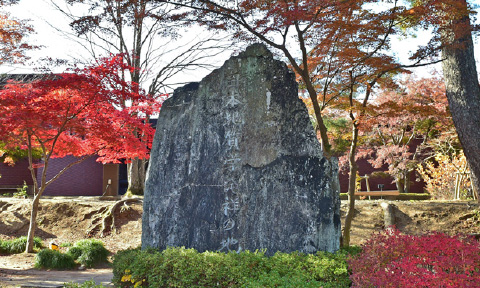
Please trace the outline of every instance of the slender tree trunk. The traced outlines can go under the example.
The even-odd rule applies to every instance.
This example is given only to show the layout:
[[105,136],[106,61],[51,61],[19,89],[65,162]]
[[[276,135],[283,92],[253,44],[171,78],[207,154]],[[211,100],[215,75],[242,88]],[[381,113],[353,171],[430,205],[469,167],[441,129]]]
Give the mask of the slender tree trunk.
[[354,196],[356,188],[356,177],[358,169],[355,159],[356,152],[358,139],[358,128],[356,124],[354,124],[352,130],[352,140],[350,149],[349,154],[349,167],[348,204],[348,208],[344,226],[342,246],[347,248],[350,244],[350,233],[352,222],[354,217],[355,201],[355,196]]
[[402,176],[398,176],[396,177],[395,178],[395,182],[397,189],[400,193],[404,193],[404,178],[400,177]]
[[472,191],[472,195],[475,201],[476,198],[479,202],[480,201],[480,197],[478,196],[480,196],[478,192],[479,191],[475,185],[474,184],[473,185],[474,181],[472,177],[474,177],[473,172],[472,174],[471,169],[469,173],[469,174],[471,186]]
[[28,234],[27,236],[26,253],[32,253],[34,245],[34,241],[33,241],[36,228],[36,221],[37,217],[40,198],[39,194],[34,194],[32,205],[30,219]]
[[[28,169],[30,170],[31,175],[33,182],[33,199],[29,227],[27,238],[26,248],[25,253],[33,253],[34,235],[36,227],[36,220],[37,216],[40,197],[42,191],[40,191],[37,180],[36,172],[33,166],[33,155],[32,150],[33,152],[32,141],[32,135],[30,131],[28,131],[27,136],[28,157],[29,165]],[[43,156],[45,157],[45,152]]]
[[127,191],[128,191],[135,195],[144,195],[144,187],[146,174],[145,163],[146,160],[136,158],[131,160],[131,163],[127,164],[128,176],[128,187]]
[[306,84],[308,93],[309,93],[310,99],[312,101],[312,105],[314,109],[314,113],[317,124],[316,129],[319,133],[321,137],[321,147],[324,152],[325,156],[330,157],[331,147],[330,143],[328,138],[327,129],[324,123],[322,114],[320,106],[317,99],[318,95],[313,85],[309,79],[309,75],[303,75],[303,79]]
[[410,181],[410,176],[411,172],[409,171],[402,173],[402,174],[395,177],[395,182],[397,189],[399,192],[400,193],[409,193],[411,184]]
[[350,75],[351,83],[349,99],[350,103],[350,110],[349,115],[352,122],[352,139],[349,154],[349,175],[348,198],[348,209],[346,217],[342,239],[342,246],[347,248],[350,244],[350,233],[352,222],[354,217],[355,201],[356,179],[358,168],[356,161],[356,155],[358,142],[360,119],[365,113],[365,109],[372,91],[372,89],[380,75],[373,81],[367,85],[365,97],[362,103],[361,109],[358,116],[355,116],[353,111],[354,107],[354,86],[355,80],[351,70]]
[[[445,45],[442,54],[444,60],[442,64],[446,85],[446,92],[453,120],[468,163],[472,173],[472,180],[476,190],[479,191],[480,187],[480,90],[474,55],[470,21],[469,17],[466,16],[461,19],[454,22],[453,28],[445,33]],[[457,0],[465,5],[465,12],[467,5],[466,0]]]
[[407,171],[404,178],[404,193],[410,193],[411,191],[411,175],[413,171]]
[[[133,47],[131,59],[133,60],[129,63],[134,69],[131,73],[131,77],[133,82],[140,84],[141,76],[141,72],[142,50],[143,46],[142,39],[143,22],[146,8],[146,1],[141,1],[135,2],[135,10],[137,15],[140,15],[134,19],[134,28]],[[135,195],[144,195],[144,189],[146,170],[145,168],[146,160],[137,158],[131,159],[131,163],[127,164],[128,180],[128,187],[127,191]]]
[[44,164],[43,169],[40,180],[40,185],[38,185],[37,178],[35,171],[33,167],[33,162],[31,140],[31,134],[28,137],[28,151],[29,167],[34,185],[33,199],[28,234],[27,238],[26,253],[30,253],[33,252],[34,241],[33,240],[35,232],[36,226],[36,222],[38,211],[39,203],[40,199],[44,192],[46,188],[50,183],[54,181],[74,165],[82,162],[91,156],[86,156],[82,157],[76,161],[72,162],[66,166],[59,172],[53,177],[47,181],[47,171],[49,160],[51,154],[45,153],[45,149],[43,154]]

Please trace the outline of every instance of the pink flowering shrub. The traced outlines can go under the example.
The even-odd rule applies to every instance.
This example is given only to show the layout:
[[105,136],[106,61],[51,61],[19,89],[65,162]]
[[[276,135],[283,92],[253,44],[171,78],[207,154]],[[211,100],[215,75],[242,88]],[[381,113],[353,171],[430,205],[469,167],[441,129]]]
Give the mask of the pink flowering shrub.
[[450,236],[440,233],[435,233],[418,236],[404,235],[393,228],[382,233],[376,234],[363,245],[363,251],[355,257],[347,260],[352,273],[350,277],[353,283],[351,287],[476,287],[480,287],[480,242],[472,238],[459,236]]

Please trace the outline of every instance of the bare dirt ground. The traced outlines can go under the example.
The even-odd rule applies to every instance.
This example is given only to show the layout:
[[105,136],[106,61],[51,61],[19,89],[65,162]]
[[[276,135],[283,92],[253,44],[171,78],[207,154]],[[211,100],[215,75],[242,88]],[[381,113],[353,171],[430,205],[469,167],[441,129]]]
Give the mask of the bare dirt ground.
[[[120,206],[115,211],[115,231],[110,229],[111,222],[105,223],[107,228],[105,235],[102,235],[102,218],[115,201],[107,201],[101,200],[97,197],[77,197],[73,198],[57,197],[41,199],[37,221],[38,225],[35,235],[41,238],[47,246],[52,240],[57,244],[74,243],[79,240],[89,238],[96,238],[101,240],[109,251],[113,254],[120,250],[138,247],[141,243],[141,225],[142,203],[131,203],[126,206]],[[0,287],[61,287],[64,282],[72,282],[82,283],[88,280],[95,280],[97,284],[109,285],[112,277],[112,269],[107,265],[95,269],[64,271],[49,271],[34,269],[34,254],[25,254],[8,255],[0,255]],[[5,240],[27,235],[31,203],[30,199],[0,198],[0,238]],[[61,252],[66,252],[68,248],[60,248]]]
[[[101,200],[95,197],[79,197],[71,198],[56,198],[46,198],[41,200],[41,209],[38,215],[38,227],[35,235],[43,239],[46,245],[52,240],[58,244],[67,243],[72,243],[85,238],[97,238],[104,242],[105,246],[113,254],[120,250],[138,247],[141,243],[141,225],[142,203],[131,203],[126,206],[120,206],[115,211],[116,223],[111,231],[111,221],[106,223],[106,228],[102,236],[102,217],[115,202]],[[410,234],[418,234],[430,231],[438,231],[450,234],[480,234],[480,208],[476,202],[454,201],[390,201],[395,207],[395,221],[397,226],[402,232]],[[63,271],[50,271],[34,269],[34,254],[19,254],[7,256],[0,254],[0,287],[61,287],[62,283],[73,281],[79,283],[92,279],[104,285],[109,285],[112,276],[111,269],[108,265],[94,269]],[[30,204],[30,199],[0,198],[0,239],[9,239],[26,235],[28,227]],[[383,211],[380,205],[380,201],[361,200],[356,202],[356,209],[351,238],[351,244],[361,245],[373,232],[383,230]],[[342,200],[342,221],[346,212],[347,202]],[[66,247],[61,250],[66,251]]]

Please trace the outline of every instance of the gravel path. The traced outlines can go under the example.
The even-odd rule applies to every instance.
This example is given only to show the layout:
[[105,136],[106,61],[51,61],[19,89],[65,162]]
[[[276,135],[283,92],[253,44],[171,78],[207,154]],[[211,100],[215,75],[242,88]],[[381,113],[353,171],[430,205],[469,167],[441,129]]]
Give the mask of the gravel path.
[[63,287],[63,283],[71,282],[82,283],[89,280],[94,280],[97,284],[101,284],[107,287],[115,287],[110,283],[113,276],[112,269],[106,265],[98,269],[76,270],[67,270],[63,271],[53,270],[39,270],[33,268],[35,254],[22,253],[18,254],[0,256],[0,288],[9,287]]
[[71,282],[82,283],[89,280],[94,280],[97,284],[101,284],[107,287],[114,287],[111,282],[113,276],[112,269],[94,269],[82,271],[48,271],[28,269],[29,270],[23,270],[0,268],[0,287],[63,287],[63,283]]

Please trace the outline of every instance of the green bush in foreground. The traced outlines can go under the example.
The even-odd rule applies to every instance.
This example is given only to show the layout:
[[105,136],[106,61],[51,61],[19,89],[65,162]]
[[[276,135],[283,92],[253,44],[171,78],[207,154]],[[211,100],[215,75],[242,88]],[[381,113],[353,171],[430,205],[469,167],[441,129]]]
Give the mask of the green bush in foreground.
[[35,261],[35,268],[53,269],[57,269],[61,270],[68,269],[73,269],[76,265],[74,260],[71,255],[62,253],[55,250],[45,249],[36,254]]
[[114,257],[113,266],[114,277],[113,281],[116,287],[268,287],[321,287],[328,288],[349,287],[351,283],[349,277],[346,261],[347,256],[351,253],[358,252],[358,248],[350,251],[342,250],[335,253],[320,252],[312,255],[295,252],[291,253],[277,253],[272,257],[265,256],[263,252],[254,252],[228,253],[210,252],[198,253],[195,249],[175,248],[169,248],[163,251],[138,249],[121,251]]
[[95,266],[97,264],[107,262],[107,256],[109,255],[109,251],[104,247],[103,242],[95,239],[88,239],[82,240],[76,242],[73,247],[70,248],[67,253],[75,260],[84,266],[88,268]]
[[[24,252],[26,250],[27,236],[23,236],[18,238],[10,240],[0,240],[0,254],[16,254]],[[44,247],[43,244],[42,240],[38,237],[34,237],[34,248],[35,250],[39,250]]]
[[67,288],[106,288],[106,287],[100,284],[101,285],[97,285],[94,280],[91,280],[87,281],[82,284],[74,283],[75,282],[64,283],[64,287]]

